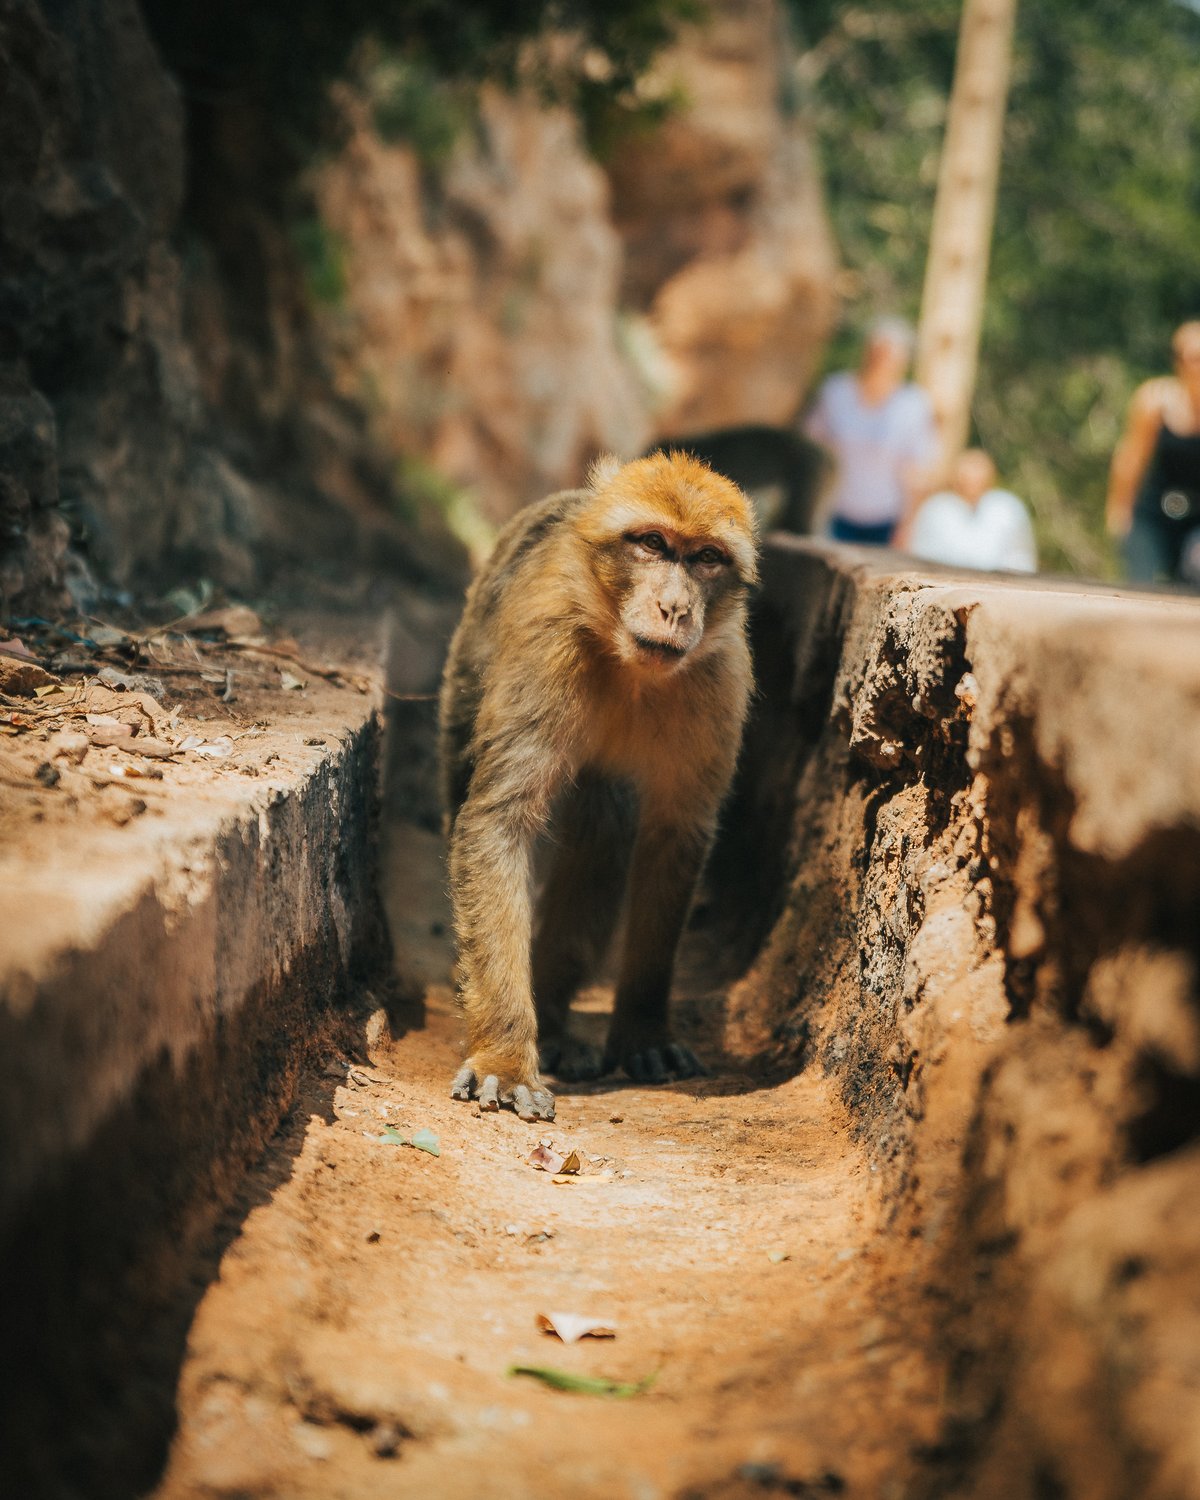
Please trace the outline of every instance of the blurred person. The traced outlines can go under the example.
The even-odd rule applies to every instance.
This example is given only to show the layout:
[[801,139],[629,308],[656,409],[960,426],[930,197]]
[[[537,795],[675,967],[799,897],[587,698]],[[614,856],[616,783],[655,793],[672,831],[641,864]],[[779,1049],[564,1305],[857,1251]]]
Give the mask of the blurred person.
[[1036,572],[1037,565],[1036,546],[1030,516],[1024,503],[1012,492],[996,486],[996,467],[990,456],[980,448],[964,450],[954,465],[949,488],[929,496],[917,509],[906,547],[914,557],[955,567],[992,571]]
[[1107,497],[1106,520],[1109,534],[1121,541],[1127,576],[1132,582],[1179,581],[1198,586],[1190,575],[1200,524],[1200,320],[1182,323],[1171,340],[1175,375],[1153,378],[1139,386],[1132,399],[1123,435],[1113,454]]
[[889,317],[876,321],[869,331],[857,372],[839,372],[826,379],[804,424],[805,433],[832,452],[838,466],[828,504],[831,535],[837,540],[868,545],[889,545],[922,491],[926,474],[937,458],[938,446],[931,405],[925,392],[906,379],[915,343],[913,328],[901,319]]

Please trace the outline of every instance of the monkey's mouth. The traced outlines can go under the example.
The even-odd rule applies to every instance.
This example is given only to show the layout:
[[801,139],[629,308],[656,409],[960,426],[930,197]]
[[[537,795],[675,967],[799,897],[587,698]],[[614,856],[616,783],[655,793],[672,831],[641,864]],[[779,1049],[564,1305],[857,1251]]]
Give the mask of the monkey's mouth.
[[634,633],[632,638],[640,656],[646,659],[664,662],[677,662],[687,655],[688,647],[661,640],[657,640]]

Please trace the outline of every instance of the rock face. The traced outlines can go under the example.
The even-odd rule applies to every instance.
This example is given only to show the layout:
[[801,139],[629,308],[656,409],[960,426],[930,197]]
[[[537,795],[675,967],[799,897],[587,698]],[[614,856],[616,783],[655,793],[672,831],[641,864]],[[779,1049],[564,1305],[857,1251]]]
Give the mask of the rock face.
[[397,453],[420,454],[456,482],[476,486],[485,511],[500,521],[524,500],[574,481],[597,451],[637,452],[651,436],[646,401],[616,342],[621,248],[608,219],[608,192],[603,173],[582,149],[576,124],[566,113],[485,88],[476,132],[462,143],[434,184],[411,149],[385,145],[371,129],[361,101],[345,102],[352,125],[348,147],[316,179],[321,220],[346,248],[347,306],[327,319],[345,388],[369,389],[380,437]]
[[[574,483],[597,451],[634,455],[657,436],[744,421],[784,422],[808,381],[830,312],[832,254],[804,128],[782,101],[788,53],[778,0],[726,0],[662,62],[656,85],[680,89],[687,102],[654,134],[625,143],[605,169],[586,152],[574,119],[531,98],[484,90],[477,119],[445,162],[422,161],[412,145],[384,145],[361,99],[342,100],[348,135],[308,177],[316,215],[310,225],[279,185],[280,163],[245,101],[193,90],[186,119],[180,92],[156,53],[135,0],[0,0],[0,609],[26,613],[62,597],[69,536],[76,541],[75,597],[95,597],[87,570],[118,586],[155,587],[205,576],[238,590],[254,589],[291,566],[383,565],[418,579],[455,569],[440,510],[467,486],[493,523],[541,492]],[[336,285],[314,293],[297,230],[313,229]],[[185,140],[205,150],[188,179]]]
[[198,418],[187,350],[178,334],[179,270],[166,242],[177,215],[182,193],[182,113],[176,89],[155,58],[134,0],[47,8],[31,0],[0,2],[0,58],[6,82],[0,96],[0,359],[5,362],[0,483],[8,555],[4,575],[5,602],[16,603],[60,582],[65,526],[54,515],[59,500],[76,533],[90,536],[100,559],[119,577],[141,558],[159,553],[171,538],[171,508],[161,497],[187,487],[187,447]]
[[806,128],[785,103],[790,46],[776,0],[726,0],[662,60],[650,85],[686,101],[652,133],[624,140],[603,170],[589,156],[572,119],[533,100],[484,91],[477,132],[462,140],[444,170],[424,169],[412,149],[381,142],[361,100],[345,99],[350,145],[315,178],[321,220],[345,253],[346,300],[325,319],[346,392],[369,390],[377,433],[393,451],[422,454],[457,484],[472,487],[493,521],[546,491],[578,482],[588,459],[603,450],[633,456],[658,436],[749,422],[787,423],[807,388],[831,319],[834,256]]
[[[96,598],[92,572],[111,583],[156,588],[206,575],[234,588],[251,589],[294,558],[351,554],[409,564],[422,549],[399,532],[385,505],[390,482],[364,462],[361,425],[340,415],[333,400],[278,412],[275,428],[248,432],[229,416],[237,396],[205,384],[214,351],[244,341],[205,275],[210,260],[198,245],[187,273],[177,247],[185,180],[184,117],[179,91],[156,54],[135,0],[72,0],[54,7],[42,0],[0,0],[0,414],[0,613],[35,612],[62,604],[64,580],[85,606]],[[71,536],[77,544],[73,573],[66,552]]]
[[657,65],[657,82],[682,94],[684,106],[653,134],[627,144],[610,165],[615,221],[627,249],[623,291],[629,303],[645,312],[667,364],[665,399],[655,418],[660,435],[749,423],[786,423],[794,416],[810,382],[834,313],[835,250],[825,217],[809,133],[795,111],[789,67],[792,51],[782,8],[771,0],[728,0],[713,9],[712,23],[691,33]]

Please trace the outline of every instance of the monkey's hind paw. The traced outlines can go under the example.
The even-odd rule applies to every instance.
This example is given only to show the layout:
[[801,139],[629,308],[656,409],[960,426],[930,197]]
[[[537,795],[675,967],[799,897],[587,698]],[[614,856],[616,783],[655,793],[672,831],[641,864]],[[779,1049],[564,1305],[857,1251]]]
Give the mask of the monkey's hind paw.
[[638,1083],[658,1084],[666,1082],[671,1078],[680,1079],[707,1076],[707,1070],[687,1047],[676,1043],[668,1043],[659,1047],[650,1047],[620,1056],[619,1062],[629,1078]]
[[517,1084],[510,1090],[501,1091],[498,1075],[490,1074],[479,1077],[469,1062],[459,1070],[452,1081],[451,1098],[468,1102],[472,1097],[476,1098],[480,1112],[498,1111],[502,1104],[511,1105],[521,1119],[529,1121],[543,1120],[553,1121],[555,1112],[553,1095],[546,1089]]
[[569,1035],[559,1039],[543,1042],[540,1051],[539,1064],[542,1070],[565,1082],[585,1081],[599,1078],[604,1071],[604,1060],[600,1049]]

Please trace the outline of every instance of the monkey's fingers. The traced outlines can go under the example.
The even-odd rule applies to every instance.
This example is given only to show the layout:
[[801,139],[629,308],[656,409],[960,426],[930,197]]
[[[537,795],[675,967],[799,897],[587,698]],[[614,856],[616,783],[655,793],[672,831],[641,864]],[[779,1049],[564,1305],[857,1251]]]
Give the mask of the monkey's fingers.
[[673,1075],[678,1079],[708,1076],[708,1071],[704,1066],[687,1047],[673,1042],[664,1049],[664,1058]]
[[634,1082],[656,1084],[667,1082],[669,1074],[664,1066],[662,1056],[657,1048],[648,1048],[632,1055],[626,1062],[625,1069]]
[[555,1113],[554,1098],[548,1090],[540,1089],[530,1089],[527,1085],[517,1084],[513,1091],[513,1107],[520,1118],[527,1121],[542,1120],[553,1120]]
[[560,1041],[543,1044],[539,1060],[541,1069],[566,1082],[589,1080],[600,1077],[605,1068],[603,1055],[599,1048],[568,1035]]
[[467,1101],[471,1099],[477,1078],[469,1063],[463,1066],[453,1078],[451,1090],[451,1097],[457,1100]]
[[477,1095],[479,1112],[490,1112],[497,1111],[500,1107],[500,1097],[499,1080],[496,1075],[487,1075],[480,1084]]

